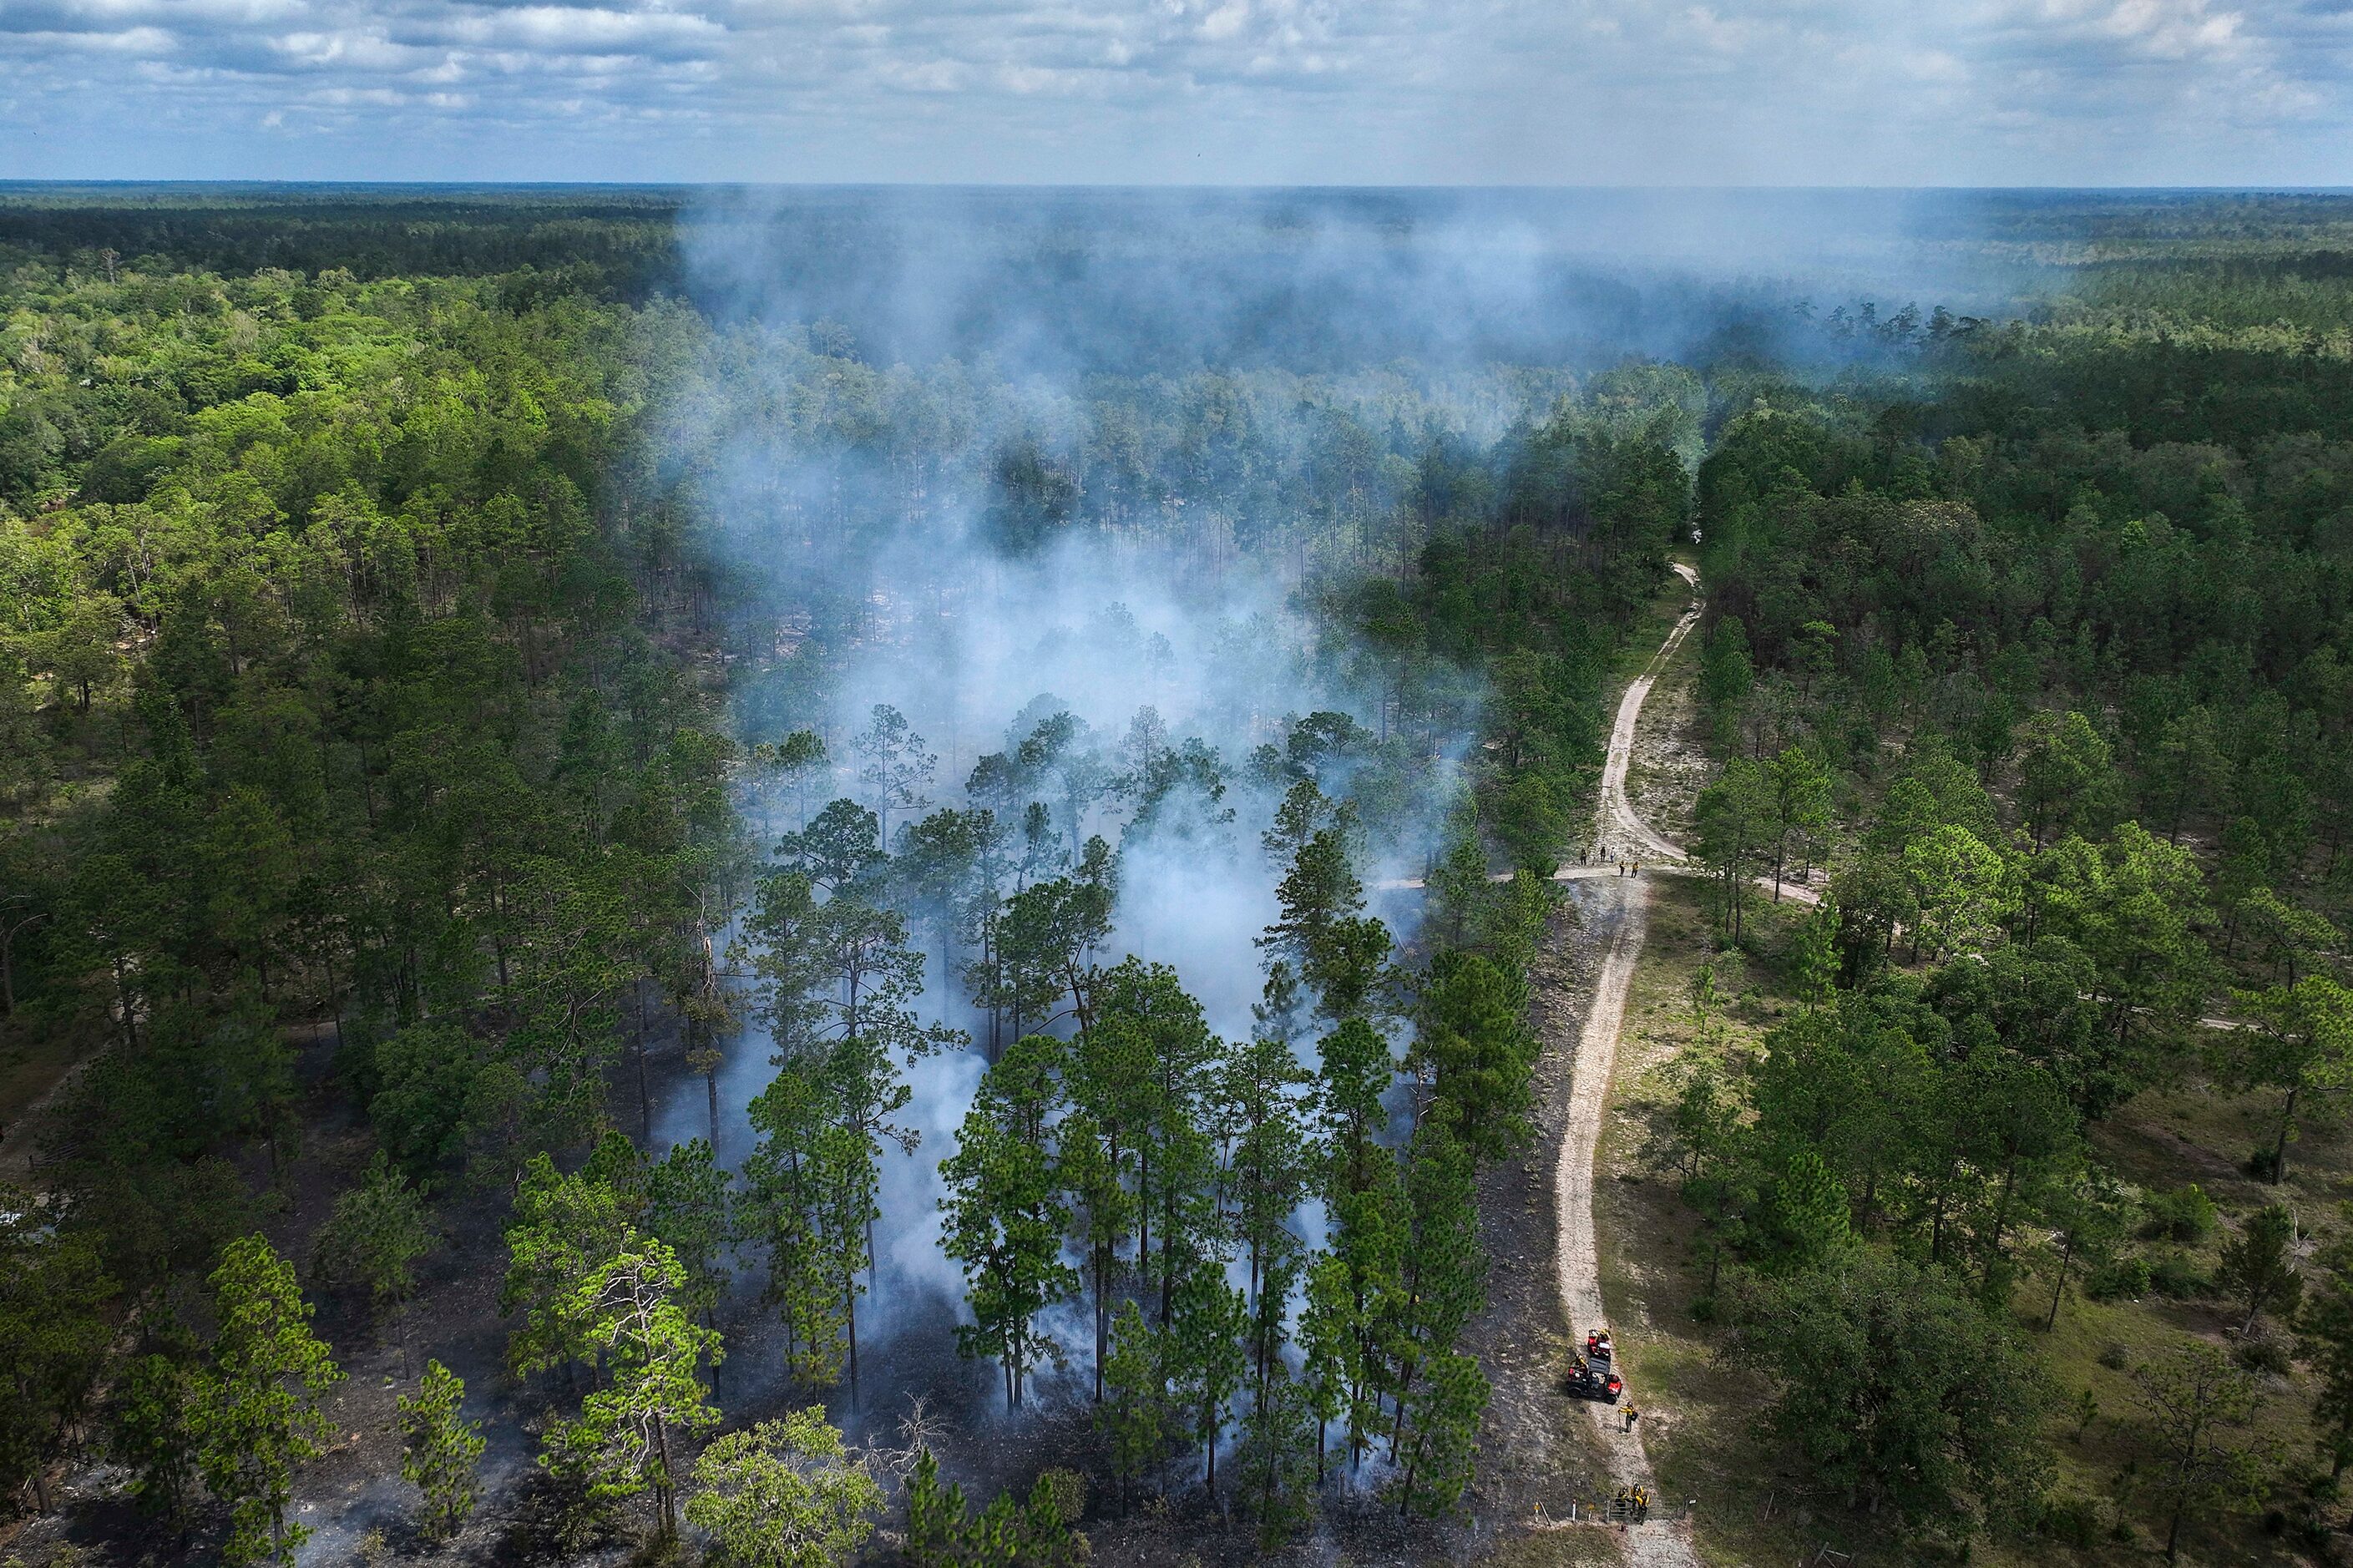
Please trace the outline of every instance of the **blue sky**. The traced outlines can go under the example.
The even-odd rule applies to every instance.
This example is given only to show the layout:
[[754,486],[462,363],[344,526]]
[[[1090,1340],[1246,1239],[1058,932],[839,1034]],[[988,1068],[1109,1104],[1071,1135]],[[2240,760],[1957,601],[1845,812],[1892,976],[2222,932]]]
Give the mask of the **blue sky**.
[[574,5],[466,0],[0,0],[0,177],[702,180],[1247,184],[2353,184],[2353,0],[588,0]]

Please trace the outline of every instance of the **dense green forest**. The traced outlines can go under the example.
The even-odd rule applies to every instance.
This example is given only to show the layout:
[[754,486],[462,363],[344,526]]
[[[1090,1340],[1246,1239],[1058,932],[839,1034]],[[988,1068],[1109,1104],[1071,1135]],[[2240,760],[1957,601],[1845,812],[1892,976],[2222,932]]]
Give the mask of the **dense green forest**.
[[[1399,946],[1366,908],[1365,860],[1436,800],[1433,769],[1480,721],[1468,675],[1493,630],[1476,601],[1508,597],[1522,682],[1509,766],[1477,781],[1500,839],[1542,866],[1592,752],[1603,658],[1683,508],[1683,469],[1620,410],[1554,417],[1493,452],[1423,437],[1454,405],[1395,374],[1330,384],[1278,374],[1098,382],[1077,408],[961,373],[866,366],[820,327],[715,327],[681,303],[530,275],[359,278],[353,269],[199,271],[224,242],[207,226],[192,256],[29,260],[12,273],[5,443],[10,634],[9,1024],[27,1085],[58,1083],[31,1115],[12,1267],[10,1484],[46,1509],[57,1461],[112,1458],[142,1507],[241,1561],[293,1551],[297,1472],[322,1453],[336,1368],[305,1292],[365,1352],[379,1333],[427,1381],[400,1420],[410,1469],[468,1453],[451,1337],[438,1300],[461,1268],[504,1270],[505,1350],[472,1370],[543,1432],[538,1465],[509,1476],[557,1542],[690,1519],[824,1439],[767,1427],[692,1468],[728,1336],[756,1319],[774,1347],[758,1410],[827,1394],[858,1420],[860,1300],[875,1279],[882,1163],[916,1141],[899,1117],[927,1058],[967,1047],[988,1064],[945,1163],[944,1253],[967,1277],[959,1350],[995,1364],[1008,1405],[1055,1345],[1037,1321],[1063,1300],[1088,1302],[1101,1480],[1168,1487],[1189,1464],[1271,1543],[1296,1529],[1324,1471],[1379,1469],[1365,1489],[1414,1515],[1450,1516],[1467,1481],[1484,1384],[1452,1340],[1480,1296],[1469,1170],[1525,1132],[1524,956],[1549,907],[1539,883],[1488,885],[1472,803],[1458,815],[1443,947]],[[965,806],[918,814],[938,760],[892,708],[853,736],[822,717],[844,664],[880,641],[875,567],[960,505],[1008,559],[1082,531],[1171,532],[1205,574],[1271,559],[1349,611],[1357,576],[1393,574],[1377,651],[1298,623],[1299,667],[1377,688],[1373,729],[1340,710],[1234,712],[1247,752],[1168,732],[1147,706],[1121,740],[1047,710],[974,763]],[[1276,910],[1255,1037],[1219,1039],[1167,965],[1101,956],[1128,845],[1209,836],[1266,865]],[[782,442],[798,475],[747,558],[726,455]],[[721,1064],[750,1026],[780,1069],[747,1107],[754,1149],[722,1163]],[[1007,1531],[1066,1531],[1047,1492],[974,1520],[916,1493],[949,1557]],[[699,1071],[711,1101],[707,1137],[655,1148],[654,1090]],[[1557,372],[1478,376],[1489,402],[1550,405]],[[451,1534],[479,1489],[461,1465],[426,1489]],[[1330,1247],[1307,1249],[1292,1220],[1311,1199],[1335,1215]],[[420,272],[447,255],[438,226],[402,217]],[[98,221],[66,211],[18,221],[35,243]],[[1091,659],[1117,654],[1117,617],[1090,623]],[[383,219],[353,241],[380,273]],[[969,1005],[918,1009],[927,980]],[[888,591],[937,597],[945,570]]]
[[[1905,388],[1768,396],[1725,420],[1695,479],[1708,609],[1696,684],[1721,765],[1693,813],[1724,940],[1775,964],[1803,1005],[1749,1047],[1687,1064],[1665,1142],[1695,1219],[1700,1314],[1724,1325],[1725,1352],[1782,1391],[1770,1422],[1831,1487],[1936,1536],[2039,1532],[2088,1553],[2133,1546],[2233,1557],[2331,1551],[2348,1444],[2345,1303],[2353,1285],[2336,1127],[2353,1037],[2343,931],[2353,911],[2350,591],[2353,587],[2352,387],[2335,262],[2284,263],[2252,242],[2157,264],[2100,267],[2045,324],[1986,328],[1929,355]],[[2077,1295],[2100,1308],[2100,1362],[2132,1400],[2106,1415],[2052,1334]],[[1820,906],[1778,911],[1779,882],[1817,867]],[[2225,1126],[2253,1136],[2211,1154]]]
[[[872,321],[759,310],[702,290],[680,196],[519,192],[119,193],[0,193],[0,1469],[26,1553],[550,1561],[694,1552],[728,1563],[1155,1561],[1170,1521],[1205,1559],[1347,1542],[1425,1558],[1484,1552],[1513,1522],[1477,1483],[1491,1382],[1466,1337],[1490,1309],[1481,1209],[1535,1138],[1539,954],[1579,939],[1554,870],[1584,856],[1614,684],[1681,557],[1704,585],[1697,675],[1711,763],[1693,825],[1718,942],[1804,999],[1758,1042],[1686,1059],[1662,1149],[1695,1230],[1685,1267],[1723,1357],[1760,1377],[1778,1451],[1905,1552],[2321,1553],[2353,1441],[2353,1241],[2332,1127],[2353,1060],[2342,930],[2353,914],[2353,377],[2337,203],[2021,202],[1954,217],[2030,296],[1886,309],[1737,299],[1678,356],[1153,364],[1145,331],[1095,369],[883,356]],[[2145,1392],[2094,1462],[2047,1339],[2063,1311],[2146,1300],[2170,1311],[2116,1371]],[[2158,1104],[2264,1106],[2239,1205],[2191,1163],[2154,1172],[2125,1134]]]

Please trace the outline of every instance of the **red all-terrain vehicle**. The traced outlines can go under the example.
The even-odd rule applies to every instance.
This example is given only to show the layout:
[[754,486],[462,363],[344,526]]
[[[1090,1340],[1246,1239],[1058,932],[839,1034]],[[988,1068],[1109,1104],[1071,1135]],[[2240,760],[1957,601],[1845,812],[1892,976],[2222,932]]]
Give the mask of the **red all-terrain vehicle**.
[[1622,1381],[1611,1372],[1607,1362],[1594,1363],[1582,1357],[1577,1357],[1564,1381],[1563,1391],[1571,1397],[1594,1401],[1614,1405],[1619,1403],[1623,1388]]
[[1588,1331],[1585,1355],[1573,1357],[1573,1365],[1564,1381],[1564,1392],[1574,1397],[1617,1405],[1623,1391],[1623,1382],[1614,1373],[1612,1340],[1607,1328]]

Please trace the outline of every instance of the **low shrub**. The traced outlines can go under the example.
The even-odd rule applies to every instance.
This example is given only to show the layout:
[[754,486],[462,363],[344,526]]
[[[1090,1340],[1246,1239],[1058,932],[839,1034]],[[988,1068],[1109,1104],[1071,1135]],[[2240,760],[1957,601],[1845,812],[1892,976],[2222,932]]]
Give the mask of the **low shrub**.
[[2037,1534],[2077,1551],[2089,1551],[2098,1544],[2107,1524],[2097,1499],[2075,1496],[2054,1499],[2045,1503],[2037,1524]]
[[2147,1293],[2150,1283],[2150,1268],[2147,1258],[2138,1255],[2126,1255],[2111,1259],[2093,1270],[2086,1279],[2084,1289],[2091,1300],[2104,1301],[2137,1298]]
[[2211,1290],[2211,1282],[2186,1255],[2171,1254],[2157,1259],[2150,1268],[2150,1287],[2159,1294],[2173,1300],[2193,1300],[2208,1295]]
[[2219,1220],[2216,1206],[2195,1183],[2174,1192],[2150,1194],[2145,1201],[2146,1219],[2143,1235],[2191,1245],[2204,1240],[2212,1234]]
[[2233,1357],[2240,1366],[2253,1373],[2284,1376],[2292,1369],[2292,1359],[2285,1345],[2277,1339],[2263,1336],[2242,1340],[2234,1347]]

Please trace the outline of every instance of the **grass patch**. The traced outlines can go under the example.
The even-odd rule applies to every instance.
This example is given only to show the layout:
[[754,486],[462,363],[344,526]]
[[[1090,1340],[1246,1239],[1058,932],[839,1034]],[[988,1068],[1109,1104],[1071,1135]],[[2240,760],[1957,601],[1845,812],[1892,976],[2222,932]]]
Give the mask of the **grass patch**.
[[[1802,1496],[1799,1476],[1757,1431],[1755,1417],[1768,1392],[1759,1378],[1717,1360],[1713,1332],[1693,1311],[1706,1285],[1705,1271],[1693,1266],[1693,1219],[1678,1197],[1678,1179],[1650,1151],[1688,1064],[1756,1052],[1764,1032],[1791,1003],[1773,989],[1761,963],[1715,952],[1700,882],[1661,877],[1651,885],[1649,932],[1630,993],[1611,1109],[1603,1131],[1597,1198],[1602,1282],[1634,1400],[1646,1411],[1643,1428],[1664,1504],[1696,1500],[1695,1541],[1704,1561],[1745,1563],[1796,1561],[1823,1543],[1849,1550],[1852,1532],[1826,1528],[1819,1502]],[[1713,961],[1729,1005],[1702,1029],[1689,997],[1700,964]]]
[[1602,1527],[1577,1528],[1518,1535],[1504,1542],[1478,1562],[1489,1568],[1572,1568],[1584,1564],[1616,1564],[1621,1561],[1615,1531]]

